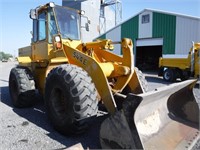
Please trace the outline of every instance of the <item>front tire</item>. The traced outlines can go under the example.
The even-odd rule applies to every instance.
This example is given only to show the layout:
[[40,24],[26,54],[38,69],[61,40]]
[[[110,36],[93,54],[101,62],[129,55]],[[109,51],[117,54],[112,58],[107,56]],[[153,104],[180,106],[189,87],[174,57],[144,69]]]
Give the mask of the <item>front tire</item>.
[[95,86],[92,82],[92,79],[88,76],[87,72],[80,68],[74,65],[66,64],[67,65],[62,65],[50,71],[46,80],[45,91],[45,102],[48,116],[53,125],[56,130],[63,134],[79,134],[85,131],[88,127],[88,118],[96,115],[98,108],[97,92]]
[[35,101],[35,83],[32,75],[30,70],[28,68],[16,67],[11,70],[9,78],[9,90],[12,101],[14,106],[20,108],[29,107],[33,105]]

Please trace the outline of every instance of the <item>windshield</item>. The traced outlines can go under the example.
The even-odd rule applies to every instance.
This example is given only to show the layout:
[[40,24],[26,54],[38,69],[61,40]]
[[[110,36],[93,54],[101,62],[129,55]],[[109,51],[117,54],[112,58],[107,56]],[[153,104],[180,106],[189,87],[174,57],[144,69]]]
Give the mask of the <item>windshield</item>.
[[80,17],[77,12],[65,7],[55,6],[55,10],[56,18],[57,20],[60,33],[63,39],[80,40],[79,25],[79,17]]

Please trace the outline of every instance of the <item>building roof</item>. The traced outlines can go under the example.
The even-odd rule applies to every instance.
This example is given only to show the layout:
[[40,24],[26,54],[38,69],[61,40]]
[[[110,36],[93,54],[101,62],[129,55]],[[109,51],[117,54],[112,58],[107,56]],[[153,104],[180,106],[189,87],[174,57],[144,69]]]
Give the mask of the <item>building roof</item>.
[[160,10],[147,8],[145,9],[144,10],[139,13],[141,13],[145,11],[149,11],[161,13],[166,14],[177,16],[191,18],[191,19],[195,19],[200,20],[200,17],[197,17],[183,14],[172,12],[171,12]]
[[171,15],[178,16],[182,17],[187,18],[198,20],[200,21],[200,17],[197,17],[183,14],[172,12],[171,12],[160,10],[148,8],[146,8],[144,9],[138,13],[133,16],[132,16],[129,18],[125,20],[116,26],[112,28],[104,33],[98,36],[97,38],[100,37],[100,36],[105,34],[117,27],[126,22],[134,17],[139,15],[146,11],[157,12],[159,13]]

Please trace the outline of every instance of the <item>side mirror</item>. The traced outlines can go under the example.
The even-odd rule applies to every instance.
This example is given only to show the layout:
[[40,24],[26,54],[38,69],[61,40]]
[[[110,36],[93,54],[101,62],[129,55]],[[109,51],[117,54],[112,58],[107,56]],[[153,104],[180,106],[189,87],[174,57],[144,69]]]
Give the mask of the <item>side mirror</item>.
[[85,23],[85,27],[86,31],[89,31],[89,23]]
[[33,31],[30,31],[30,33],[33,37]]
[[37,10],[35,9],[31,9],[30,12],[30,18],[33,19],[37,19]]
[[86,29],[86,31],[89,31],[89,24],[91,24],[91,21],[87,18],[89,17],[85,16],[85,12],[86,11],[83,10],[79,11],[79,13],[81,17],[86,19],[86,21],[85,26],[81,26],[81,27]]

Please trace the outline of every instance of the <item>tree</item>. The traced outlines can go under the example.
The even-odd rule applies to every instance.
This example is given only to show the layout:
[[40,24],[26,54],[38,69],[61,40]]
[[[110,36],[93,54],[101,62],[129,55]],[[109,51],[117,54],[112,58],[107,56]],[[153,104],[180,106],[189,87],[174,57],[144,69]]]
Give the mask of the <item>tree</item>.
[[12,55],[7,53],[1,52],[0,53],[0,60],[4,59],[8,60],[11,56],[12,58]]

